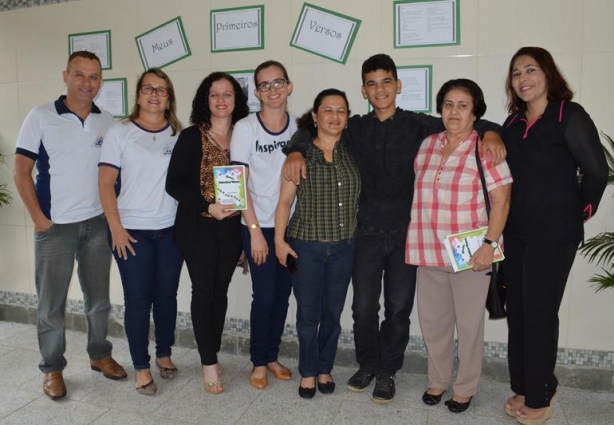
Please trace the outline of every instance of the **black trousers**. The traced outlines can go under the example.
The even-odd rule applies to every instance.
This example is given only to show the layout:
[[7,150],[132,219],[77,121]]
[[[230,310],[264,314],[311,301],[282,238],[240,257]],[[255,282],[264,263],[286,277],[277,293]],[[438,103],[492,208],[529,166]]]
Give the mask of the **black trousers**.
[[504,271],[508,286],[507,298],[508,326],[508,361],[512,392],[525,396],[525,404],[531,408],[541,408],[549,406],[551,398],[557,390],[558,382],[554,372],[557,356],[559,329],[559,321],[558,312],[578,245],[578,243],[542,241],[523,241],[506,237]]
[[[416,284],[416,267],[405,264],[405,232],[398,232],[356,237],[356,247],[352,280],[354,296],[352,305],[356,359],[360,366],[378,373],[393,375],[403,366],[404,355],[409,339],[410,315],[413,307]],[[384,319],[380,326],[379,315],[382,286],[384,298]]]
[[217,354],[221,347],[221,342],[228,302],[227,293],[229,285],[242,249],[240,230],[240,215],[221,220],[201,217],[197,220],[191,221],[190,226],[181,226],[177,224],[180,229],[176,234],[176,240],[183,254],[192,284],[191,315],[194,333],[202,365],[212,365],[217,363]]

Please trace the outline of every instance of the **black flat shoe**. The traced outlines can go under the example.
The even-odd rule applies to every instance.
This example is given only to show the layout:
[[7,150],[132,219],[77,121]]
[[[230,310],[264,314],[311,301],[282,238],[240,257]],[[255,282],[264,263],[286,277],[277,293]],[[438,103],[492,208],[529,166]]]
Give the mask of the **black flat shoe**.
[[445,391],[438,395],[429,394],[426,390],[422,396],[422,400],[426,405],[433,406],[439,404]]
[[299,386],[298,393],[300,397],[306,399],[310,399],[314,397],[316,392],[316,388],[314,387],[310,388],[306,388],[301,386]]
[[330,394],[334,392],[335,390],[335,383],[332,381],[330,381],[325,383],[317,382],[317,387],[319,391],[323,394]]
[[470,398],[467,402],[463,403],[450,399],[445,402],[445,404],[451,412],[456,413],[461,413],[467,410],[471,403],[473,397],[470,397]]

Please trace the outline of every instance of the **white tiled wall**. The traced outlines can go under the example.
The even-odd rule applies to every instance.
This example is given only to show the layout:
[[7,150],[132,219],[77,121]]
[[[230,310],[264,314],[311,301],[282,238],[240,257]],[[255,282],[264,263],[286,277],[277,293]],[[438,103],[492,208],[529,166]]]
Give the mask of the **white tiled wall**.
[[[464,77],[476,79],[484,90],[488,107],[486,118],[500,123],[505,119],[504,81],[509,58],[522,45],[539,45],[550,50],[576,93],[576,97],[590,113],[599,129],[614,136],[614,83],[612,76],[614,65],[614,25],[614,2],[607,0],[461,0],[461,46],[393,49],[392,0],[309,0],[313,4],[362,20],[362,24],[347,63],[342,65],[288,46],[303,2],[298,0],[261,0],[257,2],[241,0],[82,0],[0,13],[0,149],[12,163],[15,140],[22,120],[34,105],[50,101],[65,91],[60,74],[65,66],[69,33],[111,30],[113,69],[105,72],[104,78],[127,77],[129,86],[129,103],[134,102],[133,87],[142,67],[133,37],[177,16],[181,16],[193,56],[165,68],[176,86],[180,118],[187,125],[193,95],[200,82],[210,71],[252,69],[266,59],[278,59],[287,66],[295,87],[290,103],[290,110],[297,115],[308,109],[316,93],[327,86],[346,90],[353,112],[366,113],[367,105],[360,93],[360,68],[363,60],[375,53],[383,52],[392,55],[398,65],[433,64],[433,95],[442,83],[451,78]],[[613,351],[614,291],[595,294],[586,281],[597,270],[578,255],[561,309],[561,345],[565,347]],[[0,290],[34,293],[31,224],[19,200],[0,211]],[[209,9],[265,4],[265,50],[210,54]],[[251,283],[248,277],[236,273],[229,294],[228,317],[248,319],[251,299]],[[613,231],[614,204],[611,187],[606,193],[598,215],[586,226],[588,237],[604,230]],[[487,323],[486,341],[506,342],[505,321]],[[184,268],[179,292],[179,310],[189,312],[190,282]],[[112,266],[112,301],[122,305],[122,292],[117,270]],[[342,321],[344,329],[351,329],[351,287]],[[15,195],[10,166],[0,169],[0,182],[8,182]],[[82,298],[76,281],[70,292],[71,297]],[[414,310],[412,334],[419,335],[417,316]],[[293,303],[287,321],[294,322],[295,309]]]

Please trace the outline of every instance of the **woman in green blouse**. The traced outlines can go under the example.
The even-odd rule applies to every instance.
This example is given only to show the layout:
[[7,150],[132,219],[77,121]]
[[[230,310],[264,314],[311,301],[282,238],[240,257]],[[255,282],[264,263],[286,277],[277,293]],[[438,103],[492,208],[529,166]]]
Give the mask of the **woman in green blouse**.
[[[332,393],[336,386],[330,374],[334,363],[341,328],[340,320],[351,275],[354,253],[354,234],[356,223],[357,204],[360,191],[360,175],[345,144],[340,141],[349,116],[349,107],[345,93],[336,89],[328,89],[319,93],[314,102],[313,109],[297,120],[298,128],[312,131],[312,144],[308,149],[306,156],[308,175],[299,186],[282,179],[279,201],[275,215],[275,249],[279,262],[294,271],[292,278],[293,291],[297,301],[297,330],[300,348],[298,369],[302,377],[299,388],[299,395],[304,398],[313,398],[317,387],[321,393]],[[291,207],[296,197],[296,208],[289,222]]]

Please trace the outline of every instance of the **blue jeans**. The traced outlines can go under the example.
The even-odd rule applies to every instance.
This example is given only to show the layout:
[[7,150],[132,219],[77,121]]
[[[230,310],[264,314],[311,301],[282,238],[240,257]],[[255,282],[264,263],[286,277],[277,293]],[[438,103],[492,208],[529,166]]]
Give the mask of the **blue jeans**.
[[43,372],[62,371],[68,362],[64,356],[66,346],[65,331],[65,312],[68,291],[76,259],[78,265],[77,272],[84,299],[84,307],[88,333],[87,352],[91,359],[98,360],[111,355],[112,345],[107,339],[108,315],[110,310],[109,289],[109,278],[111,257],[107,242],[107,223],[105,217],[101,215],[81,222],[65,224],[54,224],[48,229],[34,234],[35,250],[35,282],[38,299],[38,311],[37,326],[39,347],[42,358],[38,368]]
[[120,274],[124,291],[125,313],[125,330],[129,344],[130,352],[135,370],[150,369],[148,348],[149,342],[150,314],[153,305],[153,318],[155,327],[156,357],[171,357],[171,346],[174,345],[177,310],[177,291],[183,259],[180,251],[173,240],[173,227],[159,230],[127,230],[137,242],[132,244],[136,255],[129,253],[127,259],[120,258],[113,252]]
[[279,264],[275,254],[274,243],[274,228],[261,228],[268,245],[269,254],[264,264],[256,266],[251,255],[251,244],[249,230],[243,224],[241,228],[244,248],[249,264],[252,281],[252,300],[250,316],[250,350],[251,360],[254,366],[265,366],[271,362],[277,361],[279,349],[287,315],[289,297],[292,289],[290,273],[286,268]]
[[[416,267],[405,264],[405,248],[406,232],[380,233],[356,237],[356,251],[352,282],[354,293],[352,309],[353,313],[356,358],[361,367],[379,373],[393,375],[402,367],[405,350],[409,341],[410,315],[413,307],[416,284]],[[383,288],[384,300],[384,320],[379,323],[380,297]]]
[[298,269],[292,276],[293,291],[297,301],[297,330],[299,342],[299,372],[302,377],[311,377],[322,374],[330,374],[336,356],[338,341],[341,330],[340,319],[352,273],[355,246],[353,240],[334,242],[323,242],[289,239],[289,244],[294,248],[298,255],[297,263]]

